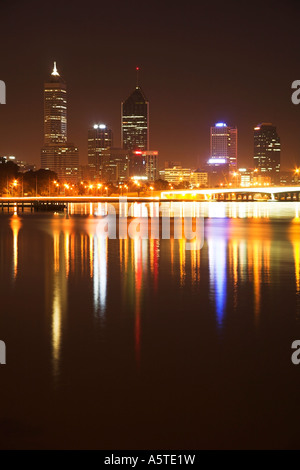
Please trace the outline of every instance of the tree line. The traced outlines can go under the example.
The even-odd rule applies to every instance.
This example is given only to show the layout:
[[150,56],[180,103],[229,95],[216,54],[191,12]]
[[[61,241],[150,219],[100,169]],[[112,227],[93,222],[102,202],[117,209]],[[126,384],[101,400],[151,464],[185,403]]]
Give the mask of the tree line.
[[41,169],[35,171],[31,170],[24,173],[20,172],[18,165],[9,161],[0,163],[0,192],[1,196],[46,196],[53,192],[53,183],[57,180],[57,176],[53,171]]

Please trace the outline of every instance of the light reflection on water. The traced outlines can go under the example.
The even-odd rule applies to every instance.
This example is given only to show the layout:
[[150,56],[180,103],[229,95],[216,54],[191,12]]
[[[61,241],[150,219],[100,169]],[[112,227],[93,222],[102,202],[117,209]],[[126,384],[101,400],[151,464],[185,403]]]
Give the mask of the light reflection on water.
[[[298,321],[300,309],[300,234],[299,203],[233,203],[191,203],[164,205],[165,214],[176,213],[205,216],[205,243],[200,251],[194,243],[191,250],[186,250],[186,239],[170,240],[130,238],[112,240],[102,237],[97,228],[100,214],[105,215],[108,209],[107,204],[69,206],[69,215],[33,214],[14,214],[1,218],[0,247],[1,256],[0,287],[2,298],[15,296],[31,287],[33,272],[37,292],[41,292],[40,317],[44,318],[45,325],[39,332],[45,345],[49,344],[51,351],[51,376],[58,390],[68,375],[79,340],[84,342],[86,359],[97,368],[100,355],[106,351],[106,359],[116,367],[107,343],[108,339],[119,350],[123,366],[142,372],[145,365],[155,355],[156,343],[161,344],[157,322],[168,337],[168,329],[180,338],[178,346],[184,359],[192,338],[197,333],[197,344],[235,337],[235,331],[251,337],[252,331],[264,331],[261,327],[273,317],[273,322],[280,316],[281,326],[275,334],[280,345],[281,333],[291,321]],[[157,202],[149,205],[135,203],[132,210],[135,217],[144,217],[148,212],[156,218],[160,210]],[[284,316],[285,305],[279,303],[286,290],[285,302],[289,302],[288,315]],[[160,357],[161,362],[170,360],[168,354],[169,343],[165,342],[165,357]],[[126,215],[129,209],[124,202],[116,211]],[[30,332],[32,344],[37,340],[34,329]],[[28,255],[28,249],[35,253],[35,263]],[[186,362],[196,361],[196,356],[187,356]],[[125,337],[132,346],[133,350],[123,344]],[[19,317],[17,310],[11,318]]]
[[[300,262],[299,203],[236,203],[184,203],[165,205],[164,213],[203,214],[207,219],[205,235],[206,245],[202,251],[197,249],[186,250],[185,240],[145,240],[128,238],[113,242],[97,233],[97,217],[91,214],[106,215],[108,208],[107,203],[101,204],[70,205],[69,218],[63,216],[53,217],[42,221],[51,226],[46,228],[52,237],[53,262],[47,259],[47,279],[53,279],[47,286],[49,299],[52,295],[52,339],[54,374],[58,374],[62,337],[63,322],[68,310],[68,278],[79,270],[83,277],[87,276],[92,280],[94,317],[105,321],[107,301],[109,262],[109,249],[117,251],[122,282],[122,295],[121,302],[130,302],[135,312],[135,344],[137,361],[139,362],[141,334],[141,300],[145,289],[157,291],[159,281],[160,259],[168,263],[170,276],[177,278],[179,274],[179,287],[183,288],[197,285],[200,281],[200,261],[203,256],[208,258],[209,294],[215,311],[217,327],[223,327],[226,311],[228,285],[229,279],[234,298],[234,307],[238,309],[238,291],[246,281],[252,284],[254,305],[253,310],[255,322],[259,320],[262,291],[262,286],[270,285],[272,275],[270,265],[273,251],[276,255],[279,247],[271,241],[277,236],[272,231],[272,225],[267,223],[253,225],[250,219],[270,219],[274,217],[282,219],[291,219],[287,226],[287,239],[280,242],[292,244],[296,293],[300,298]],[[12,231],[12,259],[13,279],[17,277],[19,268],[19,242],[22,219],[15,212],[9,221]],[[125,215],[131,212],[136,217],[144,217],[148,215],[148,205],[134,203],[131,210],[126,203],[119,210]],[[156,217],[159,210],[158,203],[151,203],[149,213]],[[239,218],[249,218],[249,224],[245,225],[229,222]],[[77,214],[90,216],[82,219],[72,219]]]

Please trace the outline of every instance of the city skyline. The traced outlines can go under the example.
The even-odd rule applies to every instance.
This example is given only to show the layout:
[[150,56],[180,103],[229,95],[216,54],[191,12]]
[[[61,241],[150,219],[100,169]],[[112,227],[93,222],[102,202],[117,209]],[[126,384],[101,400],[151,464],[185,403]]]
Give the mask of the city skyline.
[[[150,132],[149,131],[149,100],[147,100],[143,91],[138,82],[136,82],[136,86],[132,93],[128,97],[127,99],[121,101],[121,112],[120,121],[121,127],[120,144],[120,148],[127,146],[125,142],[126,139],[122,138],[122,128],[124,127],[123,120],[123,105],[130,101],[135,97],[137,92],[145,101],[147,108],[146,115],[147,113],[146,124],[146,148],[149,149]],[[183,153],[178,155],[183,162],[190,161],[187,165],[196,168],[199,161],[201,162],[200,168],[206,165],[207,161],[205,156],[197,156],[196,158],[187,160],[185,155]],[[246,159],[243,160],[239,153],[239,148],[236,152],[237,158],[229,158],[237,161],[237,167],[242,166],[252,167],[253,154]],[[207,159],[213,157],[211,138],[212,129],[220,124],[220,122],[214,123],[216,124],[209,123],[209,136],[207,140],[209,141],[209,149],[207,155]],[[79,164],[87,164],[89,161],[89,151],[88,146],[83,152],[79,150]],[[53,76],[53,70],[57,73],[55,73],[59,78],[65,89],[66,87],[66,82],[57,71],[57,63],[55,60],[51,75]],[[45,118],[44,129],[44,139],[45,143],[51,143],[51,139],[47,138],[47,133],[49,124]],[[66,142],[67,124],[61,125],[63,126],[61,143]],[[227,128],[236,133],[238,132],[238,126],[230,126]],[[89,126],[90,130],[95,129],[96,124],[91,122]],[[101,122],[109,122],[109,120],[104,117]],[[114,135],[118,133],[113,129],[109,129]],[[136,71],[140,72],[140,67],[135,67]],[[144,148],[144,146],[138,146],[135,148]],[[239,165],[240,159],[244,164]],[[103,126],[105,124],[98,124],[99,126]],[[46,80],[45,83],[46,85],[49,80]],[[256,126],[253,129],[255,132]],[[36,161],[32,160],[33,164]],[[300,162],[300,155],[299,157],[299,164]],[[45,105],[44,107],[44,113],[45,111]],[[97,120],[93,121],[97,123]]]
[[295,0],[254,2],[225,1],[145,2],[138,0],[42,2],[38,0],[0,0],[0,293],[1,303],[0,340],[1,410],[0,415],[0,450],[99,450],[100,466],[121,465],[134,468],[164,464],[200,466],[203,450],[299,449],[300,289],[300,77],[299,26],[300,2]]
[[[51,10],[48,25],[43,25],[41,8],[37,2],[29,2],[34,6],[35,18],[32,29],[24,40],[27,48],[19,62],[14,60],[23,32],[22,25],[24,10],[20,4],[16,17],[12,18],[11,9],[4,1],[0,11],[5,22],[1,35],[9,36],[8,32],[14,22],[16,34],[2,51],[1,79],[5,81],[7,88],[7,104],[1,108],[0,121],[1,154],[15,154],[20,159],[38,163],[42,137],[41,119],[43,110],[41,104],[42,84],[55,59],[69,88],[69,117],[70,139],[79,146],[81,162],[87,162],[86,129],[95,122],[104,121],[114,130],[115,142],[120,141],[120,103],[135,84],[135,66],[141,67],[140,81],[151,104],[151,148],[159,149],[162,160],[182,160],[185,165],[191,165],[197,158],[204,162],[209,156],[209,128],[215,121],[233,122],[239,130],[239,161],[243,167],[253,156],[253,129],[258,122],[274,122],[282,138],[282,169],[290,168],[300,163],[300,123],[299,108],[291,103],[291,84],[298,76],[296,37],[296,14],[291,17],[291,8],[298,9],[297,3],[289,1],[280,9],[273,1],[271,9],[261,4],[259,17],[249,9],[242,13],[248,16],[247,26],[243,32],[241,7],[231,4],[219,8],[224,15],[224,22],[218,17],[213,33],[205,23],[213,16],[213,6],[207,6],[200,12],[200,7],[191,4],[180,18],[182,8],[174,7],[170,13],[164,6],[157,19],[149,7],[142,5],[144,21],[143,28],[157,23],[156,35],[138,45],[135,40],[142,30],[138,21],[134,3],[121,7],[114,24],[108,21],[114,40],[110,45],[105,40],[108,25],[104,25],[102,33],[90,33],[80,46],[80,38],[73,37],[72,44],[66,39],[78,22],[80,11],[76,6],[69,12],[66,4],[60,6],[61,14],[57,15],[56,7]],[[225,58],[212,54],[222,37],[226,38],[230,52],[226,57],[230,74],[221,73]],[[126,22],[130,18],[136,29],[126,35],[126,43],[122,44]],[[94,47],[99,44],[107,45],[101,59],[96,62]],[[84,31],[94,20],[88,12],[82,19]],[[55,38],[50,37],[48,29],[55,17],[57,32]],[[265,49],[264,41],[273,31],[272,47]],[[69,14],[70,20],[61,34],[59,27]],[[190,33],[182,37],[186,22],[191,22]],[[286,51],[284,57],[276,53],[280,44]],[[16,125],[19,129],[20,139],[13,139]],[[259,75],[253,66],[256,62],[259,66]],[[42,38],[36,45],[37,35]],[[26,65],[26,73],[21,74]],[[226,19],[229,27],[225,27]]]
[[[150,133],[149,128],[150,117],[149,112],[149,102],[139,83],[139,74],[140,68],[136,66],[136,86],[127,99],[121,102],[121,140],[119,150],[124,149],[136,154],[135,150],[149,150]],[[53,68],[50,78],[44,83],[44,141],[45,147],[67,143],[67,116],[66,83],[58,71],[56,61],[54,61]],[[231,171],[237,170],[239,166],[238,135],[237,126],[230,126],[223,122],[218,122],[210,127],[210,147],[207,161],[198,158],[190,166],[195,169],[201,160],[200,169],[215,161],[225,159]],[[112,147],[113,132],[105,123],[91,124],[88,130],[88,148],[87,161],[79,158],[79,165],[88,163],[89,168],[95,166],[94,159],[101,166],[98,153]],[[256,140],[258,127],[254,128],[254,150],[253,159],[254,165],[247,161],[245,167],[261,169],[261,164],[255,165],[257,148]],[[59,174],[61,171],[49,166],[45,164],[45,150],[43,150],[41,168],[51,169]],[[269,123],[263,123],[258,126],[264,126],[268,125],[274,127],[276,134],[276,127]],[[56,82],[57,90],[50,89]],[[52,104],[48,105],[52,99],[54,103],[54,111]],[[278,171],[280,171],[280,157]],[[50,95],[54,90],[54,96]],[[63,108],[58,110],[55,108]],[[99,176],[101,177],[101,170]]]

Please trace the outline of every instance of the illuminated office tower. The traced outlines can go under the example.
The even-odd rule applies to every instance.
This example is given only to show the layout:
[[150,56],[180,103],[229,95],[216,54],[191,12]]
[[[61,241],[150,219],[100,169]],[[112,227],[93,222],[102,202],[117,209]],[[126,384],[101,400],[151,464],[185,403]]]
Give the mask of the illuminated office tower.
[[238,142],[238,132],[236,127],[230,127],[230,139],[229,158],[229,165],[232,170],[238,169],[237,168],[237,154],[238,146],[237,148]]
[[276,126],[274,126],[270,123],[261,123],[254,128],[254,166],[262,173],[269,173],[269,174],[274,182],[278,179],[280,170],[280,157],[281,151],[280,138],[276,130]]
[[49,81],[44,84],[44,144],[66,143],[67,139],[67,105],[66,84],[57,72],[56,63],[54,63],[54,67]]
[[147,151],[137,150],[132,153],[130,161],[130,176],[134,178],[140,179],[144,179],[153,182],[158,179],[158,151]]
[[228,126],[224,123],[220,122],[215,124],[210,130],[210,157],[209,164],[228,164],[230,170],[236,169],[237,163],[237,128]]
[[57,70],[56,63],[54,61],[54,67],[51,75],[49,79],[44,85],[44,146],[41,151],[41,167],[55,172],[61,182],[77,182],[79,164],[78,149],[75,145],[67,141],[67,100],[66,85]]
[[103,161],[102,155],[103,151],[108,149],[113,146],[113,141],[112,130],[108,128],[105,124],[95,124],[88,132],[88,164],[90,168],[90,174],[92,178],[97,179],[102,177],[102,159]]
[[138,73],[139,69],[137,66],[137,81],[135,90],[131,94],[125,101],[121,103],[121,142],[122,148],[132,151],[139,150],[149,150],[149,103],[144,93],[138,83]]

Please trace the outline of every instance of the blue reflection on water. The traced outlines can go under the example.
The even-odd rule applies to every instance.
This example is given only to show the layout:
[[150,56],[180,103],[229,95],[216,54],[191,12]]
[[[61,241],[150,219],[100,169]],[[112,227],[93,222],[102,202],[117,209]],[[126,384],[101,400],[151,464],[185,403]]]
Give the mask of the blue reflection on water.
[[214,293],[214,298],[217,322],[218,326],[222,326],[226,307],[227,295],[227,278],[226,251],[227,245],[226,236],[228,220],[222,220],[214,234],[209,228],[207,235],[207,238],[209,254],[209,275],[211,291]]

